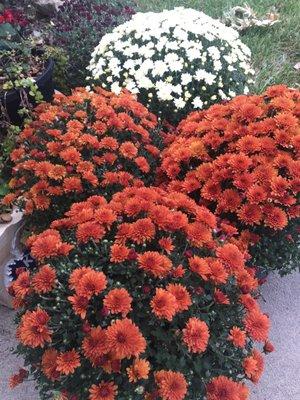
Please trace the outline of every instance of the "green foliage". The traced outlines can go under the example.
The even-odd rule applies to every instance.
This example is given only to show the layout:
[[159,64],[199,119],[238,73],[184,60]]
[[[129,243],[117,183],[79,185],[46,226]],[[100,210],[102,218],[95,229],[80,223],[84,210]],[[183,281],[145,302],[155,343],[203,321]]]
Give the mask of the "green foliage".
[[257,266],[260,274],[264,275],[270,273],[271,271],[278,272],[282,277],[300,268],[300,234],[299,236],[300,219],[297,218],[290,221],[287,227],[281,231],[273,232],[267,229],[259,234],[261,238],[259,242],[250,248],[250,253],[252,257],[251,262]]
[[67,53],[66,53],[64,49],[57,46],[45,46],[44,50],[44,54],[43,54],[45,61],[51,58],[54,62],[53,78],[56,89],[64,93],[70,93],[70,85],[68,81],[68,75],[67,73],[68,69],[69,57]]

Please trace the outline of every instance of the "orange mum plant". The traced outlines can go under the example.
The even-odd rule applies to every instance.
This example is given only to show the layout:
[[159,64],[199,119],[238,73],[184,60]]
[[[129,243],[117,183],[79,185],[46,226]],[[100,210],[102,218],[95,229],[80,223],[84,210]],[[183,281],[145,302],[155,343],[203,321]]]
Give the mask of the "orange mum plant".
[[101,89],[91,92],[78,88],[70,96],[56,95],[53,104],[43,103],[36,108],[34,121],[21,132],[19,146],[11,153],[11,158],[15,165],[13,170],[14,176],[10,183],[13,192],[4,199],[5,204],[20,198],[20,204],[30,216],[30,222],[40,226],[42,220],[47,223],[65,212],[73,202],[83,200],[92,194],[103,193],[108,198],[116,191],[128,186],[139,186],[152,183],[155,176],[153,172],[158,161],[160,138],[156,117],[142,105],[136,101],[135,97],[127,92],[123,92],[118,96]]
[[[263,357],[261,351],[254,349],[254,341],[265,343],[265,351],[271,351],[272,345],[268,341],[269,319],[261,310],[253,296],[258,284],[251,269],[245,267],[245,255],[233,242],[226,242],[215,217],[207,208],[198,205],[183,193],[169,193],[155,187],[127,188],[113,196],[109,202],[102,196],[91,196],[86,201],[73,204],[63,219],[53,221],[50,229],[29,238],[28,244],[38,265],[32,272],[23,271],[11,286],[15,307],[19,309],[17,335],[20,343],[17,352],[24,357],[44,399],[58,392],[68,400],[111,400],[115,399],[172,400],[194,399],[220,400],[247,400],[249,391],[242,381],[247,378],[257,383],[263,368]],[[22,371],[22,377],[18,374],[12,378],[12,384],[20,383],[29,373]]]
[[271,86],[262,95],[239,96],[229,102],[212,106],[208,110],[192,113],[178,125],[179,137],[165,151],[162,158],[162,170],[165,175],[169,189],[183,192],[205,205],[219,216],[235,224],[239,230],[248,229],[262,238],[261,242],[251,250],[255,262],[259,265],[263,264],[267,269],[278,269],[283,274],[296,267],[299,256],[299,226],[300,207],[299,203],[300,183],[300,92],[283,86]]

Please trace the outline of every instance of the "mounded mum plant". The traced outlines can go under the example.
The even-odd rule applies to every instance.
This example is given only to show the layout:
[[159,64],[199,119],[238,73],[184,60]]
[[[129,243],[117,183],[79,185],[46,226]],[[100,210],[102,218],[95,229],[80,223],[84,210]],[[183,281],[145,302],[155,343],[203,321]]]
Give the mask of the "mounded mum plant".
[[159,160],[160,137],[156,117],[152,114],[127,91],[117,95],[98,88],[93,92],[78,88],[70,96],[56,95],[53,104],[43,103],[36,108],[34,121],[21,132],[19,146],[11,153],[11,158],[14,163],[14,176],[9,184],[13,192],[4,199],[4,204],[18,199],[20,205],[30,217],[30,222],[39,226],[43,220],[46,224],[64,213],[74,202],[86,199],[89,195],[101,193],[107,198],[120,189],[129,186],[139,186],[153,183],[155,176],[154,172]]
[[282,275],[297,267],[299,256],[299,218],[300,164],[299,160],[300,148],[300,92],[281,85],[268,88],[262,95],[246,96],[239,96],[227,103],[213,106],[206,111],[194,112],[179,124],[178,130],[180,137],[167,148],[162,157],[162,169],[169,182],[169,188],[187,193],[198,201],[206,205],[219,216],[235,224],[239,230],[247,229],[261,237],[263,242],[252,248],[253,262],[267,269],[278,269]]
[[250,49],[240,41],[238,32],[201,12],[180,7],[170,11],[166,10],[159,13],[136,13],[131,20],[115,28],[112,32],[103,36],[93,53],[89,68],[92,80],[98,84],[116,93],[125,88],[138,95],[138,99],[153,112],[172,123],[178,122],[192,110],[206,108],[213,104],[233,97],[237,94],[247,93],[253,72],[250,67]]
[[[33,272],[22,271],[9,290],[15,296],[14,303],[19,310],[17,334],[19,341],[17,353],[23,356],[39,388],[42,399],[49,399],[53,393],[59,393],[67,399],[89,400],[138,399],[152,400],[217,399],[244,400],[248,398],[248,388],[241,382],[244,377],[257,383],[263,368],[262,353],[254,348],[254,341],[267,342],[269,319],[262,313],[251,292],[257,288],[257,281],[246,267],[243,255],[234,244],[224,242],[213,214],[183,194],[166,192],[152,188],[128,188],[116,194],[109,203],[101,196],[92,196],[84,202],[74,204],[63,219],[54,221],[50,229],[28,240],[32,253],[39,265]],[[21,382],[28,373],[23,370],[11,378],[11,386]],[[272,350],[268,341],[264,351]]]

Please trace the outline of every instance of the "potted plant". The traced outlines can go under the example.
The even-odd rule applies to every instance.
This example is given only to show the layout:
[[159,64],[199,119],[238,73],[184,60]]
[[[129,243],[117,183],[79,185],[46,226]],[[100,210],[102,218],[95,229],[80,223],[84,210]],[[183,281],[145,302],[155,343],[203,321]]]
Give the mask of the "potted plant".
[[27,20],[19,12],[9,9],[5,9],[0,15],[0,96],[1,118],[0,123],[2,128],[7,129],[11,124],[20,125],[29,114],[33,106],[43,100],[50,101],[54,91],[52,79],[52,73],[54,64],[51,59],[45,61],[43,49],[38,47],[32,38],[24,36],[24,28],[27,24]]
[[[11,172],[11,165],[9,159],[10,153],[14,147],[16,138],[22,125],[28,121],[31,115],[31,111],[35,104],[43,100],[51,100],[54,91],[52,79],[52,73],[54,64],[51,59],[46,59],[44,49],[37,45],[35,41],[25,33],[25,29],[28,24],[28,21],[21,12],[6,8],[0,7],[0,200],[6,194],[7,188],[7,182],[10,178]],[[5,216],[4,221],[1,216],[0,222],[7,222],[9,210],[4,206],[0,204],[0,214]]]

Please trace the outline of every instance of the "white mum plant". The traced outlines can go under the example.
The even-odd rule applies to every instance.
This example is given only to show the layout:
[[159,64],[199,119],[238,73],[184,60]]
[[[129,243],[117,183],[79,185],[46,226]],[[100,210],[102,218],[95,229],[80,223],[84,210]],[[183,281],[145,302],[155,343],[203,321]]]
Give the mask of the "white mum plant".
[[170,11],[166,10],[160,13],[138,13],[129,21],[117,27],[110,33],[105,35],[93,52],[89,68],[94,82],[103,87],[117,93],[126,88],[137,95],[139,100],[153,112],[171,122],[176,122],[193,110],[206,108],[215,103],[232,98],[237,94],[248,93],[254,71],[250,67],[251,52],[248,47],[241,42],[238,32],[201,12],[180,7]]

